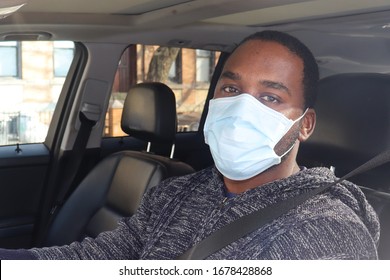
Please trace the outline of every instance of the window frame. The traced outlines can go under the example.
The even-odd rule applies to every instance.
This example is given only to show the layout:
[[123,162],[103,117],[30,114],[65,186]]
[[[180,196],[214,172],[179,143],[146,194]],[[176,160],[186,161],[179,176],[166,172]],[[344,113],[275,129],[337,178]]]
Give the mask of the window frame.
[[[172,75],[172,70],[177,74],[175,78],[167,77],[166,72],[162,72],[154,77],[149,75],[149,66],[152,65],[157,68],[153,68],[152,73],[163,64],[157,64],[154,56],[161,46],[155,45],[133,44],[123,51],[122,55],[118,64],[118,68],[115,75],[108,108],[106,114],[105,125],[102,134],[103,138],[127,137],[127,134],[122,131],[120,127],[121,110],[124,103],[125,98],[130,86],[143,82],[147,82],[149,77],[153,81],[162,77],[166,81],[161,81],[171,88],[175,94],[177,107],[178,127],[178,132],[199,132],[201,119],[207,102],[207,96],[208,92],[219,55],[217,51],[201,49],[200,50],[209,52],[206,57],[208,65],[207,74],[208,80],[200,83],[196,81],[196,49],[181,47],[174,60],[176,64],[175,69],[169,69]],[[123,71],[128,73],[126,77],[128,86],[126,87],[120,85],[124,82],[120,80]],[[129,48],[134,48],[132,54],[129,54]],[[167,68],[162,67],[162,71],[166,71]],[[128,63],[123,63],[124,59]],[[170,56],[169,61],[173,58]],[[127,79],[130,75],[131,79]]]
[[[18,41],[3,41],[5,42],[0,42],[0,48],[8,48],[12,47],[15,48],[15,67],[16,71],[15,75],[2,75],[0,71],[0,78],[10,78],[21,79],[22,77],[22,42]],[[9,43],[11,42],[15,42],[15,46],[10,46],[2,45],[1,43]]]

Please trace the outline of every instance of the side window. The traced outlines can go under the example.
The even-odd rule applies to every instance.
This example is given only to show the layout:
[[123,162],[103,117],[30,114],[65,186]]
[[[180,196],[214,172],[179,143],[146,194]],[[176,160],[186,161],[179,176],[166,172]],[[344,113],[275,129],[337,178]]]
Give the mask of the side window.
[[50,121],[67,73],[71,62],[73,58],[74,46],[73,42],[25,41],[20,42],[14,41],[8,41],[6,42],[0,42],[0,145],[9,145],[18,143],[22,144],[29,143],[39,143],[44,141],[47,134]]
[[106,137],[114,137],[124,135],[120,127],[120,122],[123,104],[125,98],[130,86],[137,83],[148,81],[156,81],[165,83],[174,91],[176,98],[178,118],[178,131],[183,132],[198,130],[200,119],[208,92],[211,77],[214,70],[215,64],[219,56],[219,52],[180,48],[145,45],[138,45],[136,46],[130,46],[123,54],[116,74],[108,111],[106,119],[106,125],[104,133]]

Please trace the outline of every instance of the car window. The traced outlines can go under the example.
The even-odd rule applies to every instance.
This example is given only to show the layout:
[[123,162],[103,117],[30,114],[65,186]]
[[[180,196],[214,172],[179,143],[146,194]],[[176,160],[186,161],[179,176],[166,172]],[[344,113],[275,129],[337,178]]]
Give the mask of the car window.
[[168,85],[174,91],[176,99],[178,119],[178,132],[197,131],[210,84],[210,80],[220,53],[215,51],[169,47],[146,45],[132,45],[122,55],[116,74],[105,125],[104,135],[110,137],[123,136],[124,134],[120,126],[120,122],[123,104],[125,98],[130,86],[142,82],[149,81],[162,82]]
[[52,115],[72,60],[74,55],[74,43],[62,41],[55,42],[49,41],[6,41],[0,43],[0,145],[32,143],[39,143],[44,141],[47,134]]

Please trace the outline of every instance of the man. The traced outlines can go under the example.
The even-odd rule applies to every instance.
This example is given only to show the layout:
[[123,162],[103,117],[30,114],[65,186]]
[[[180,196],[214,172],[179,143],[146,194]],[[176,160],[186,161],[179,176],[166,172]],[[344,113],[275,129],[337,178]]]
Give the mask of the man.
[[[215,166],[187,176],[169,179],[147,192],[139,209],[133,217],[122,220],[116,230],[103,233],[95,239],[87,238],[80,243],[76,242],[63,247],[0,252],[4,258],[67,259],[174,259],[218,229],[243,216],[335,180],[333,174],[326,168],[307,169],[297,165],[296,158],[300,142],[305,141],[312,133],[315,126],[315,113],[313,109],[318,73],[316,62],[309,50],[298,40],[286,34],[273,31],[264,31],[246,38],[233,52],[226,63],[215,90],[214,98],[211,102],[204,130],[206,143],[210,145]],[[349,182],[344,182],[312,198],[273,221],[211,255],[208,259],[377,259],[376,245],[379,237],[379,225],[377,217],[358,187]]]

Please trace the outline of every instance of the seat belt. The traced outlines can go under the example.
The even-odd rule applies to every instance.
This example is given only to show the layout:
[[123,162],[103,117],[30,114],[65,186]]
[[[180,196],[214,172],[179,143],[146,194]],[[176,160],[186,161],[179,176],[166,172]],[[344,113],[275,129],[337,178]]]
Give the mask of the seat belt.
[[78,115],[80,123],[79,131],[73,144],[73,148],[65,165],[65,169],[61,186],[59,188],[58,194],[48,213],[44,217],[42,220],[41,225],[37,232],[37,239],[36,244],[40,246],[44,245],[44,241],[48,230],[57,213],[67,198],[74,189],[75,185],[75,181],[83,158],[85,153],[92,129],[98,121],[101,113],[100,107],[96,105],[88,103],[84,103],[81,108]]
[[87,117],[87,115],[82,111],[79,112],[80,127],[74,143],[73,148],[67,162],[62,184],[58,194],[54,205],[50,213],[52,217],[58,209],[64,202],[68,196],[73,190],[75,182],[75,179],[77,174],[86,150],[87,145],[93,126],[98,122]]
[[349,178],[372,169],[390,161],[390,149],[376,156],[334,182],[329,183],[295,197],[290,198],[278,203],[256,211],[248,215],[242,217],[216,231],[189,249],[182,255],[176,258],[179,260],[198,260],[205,259],[209,256],[237,240],[261,227],[301,204],[310,198],[336,185]]

